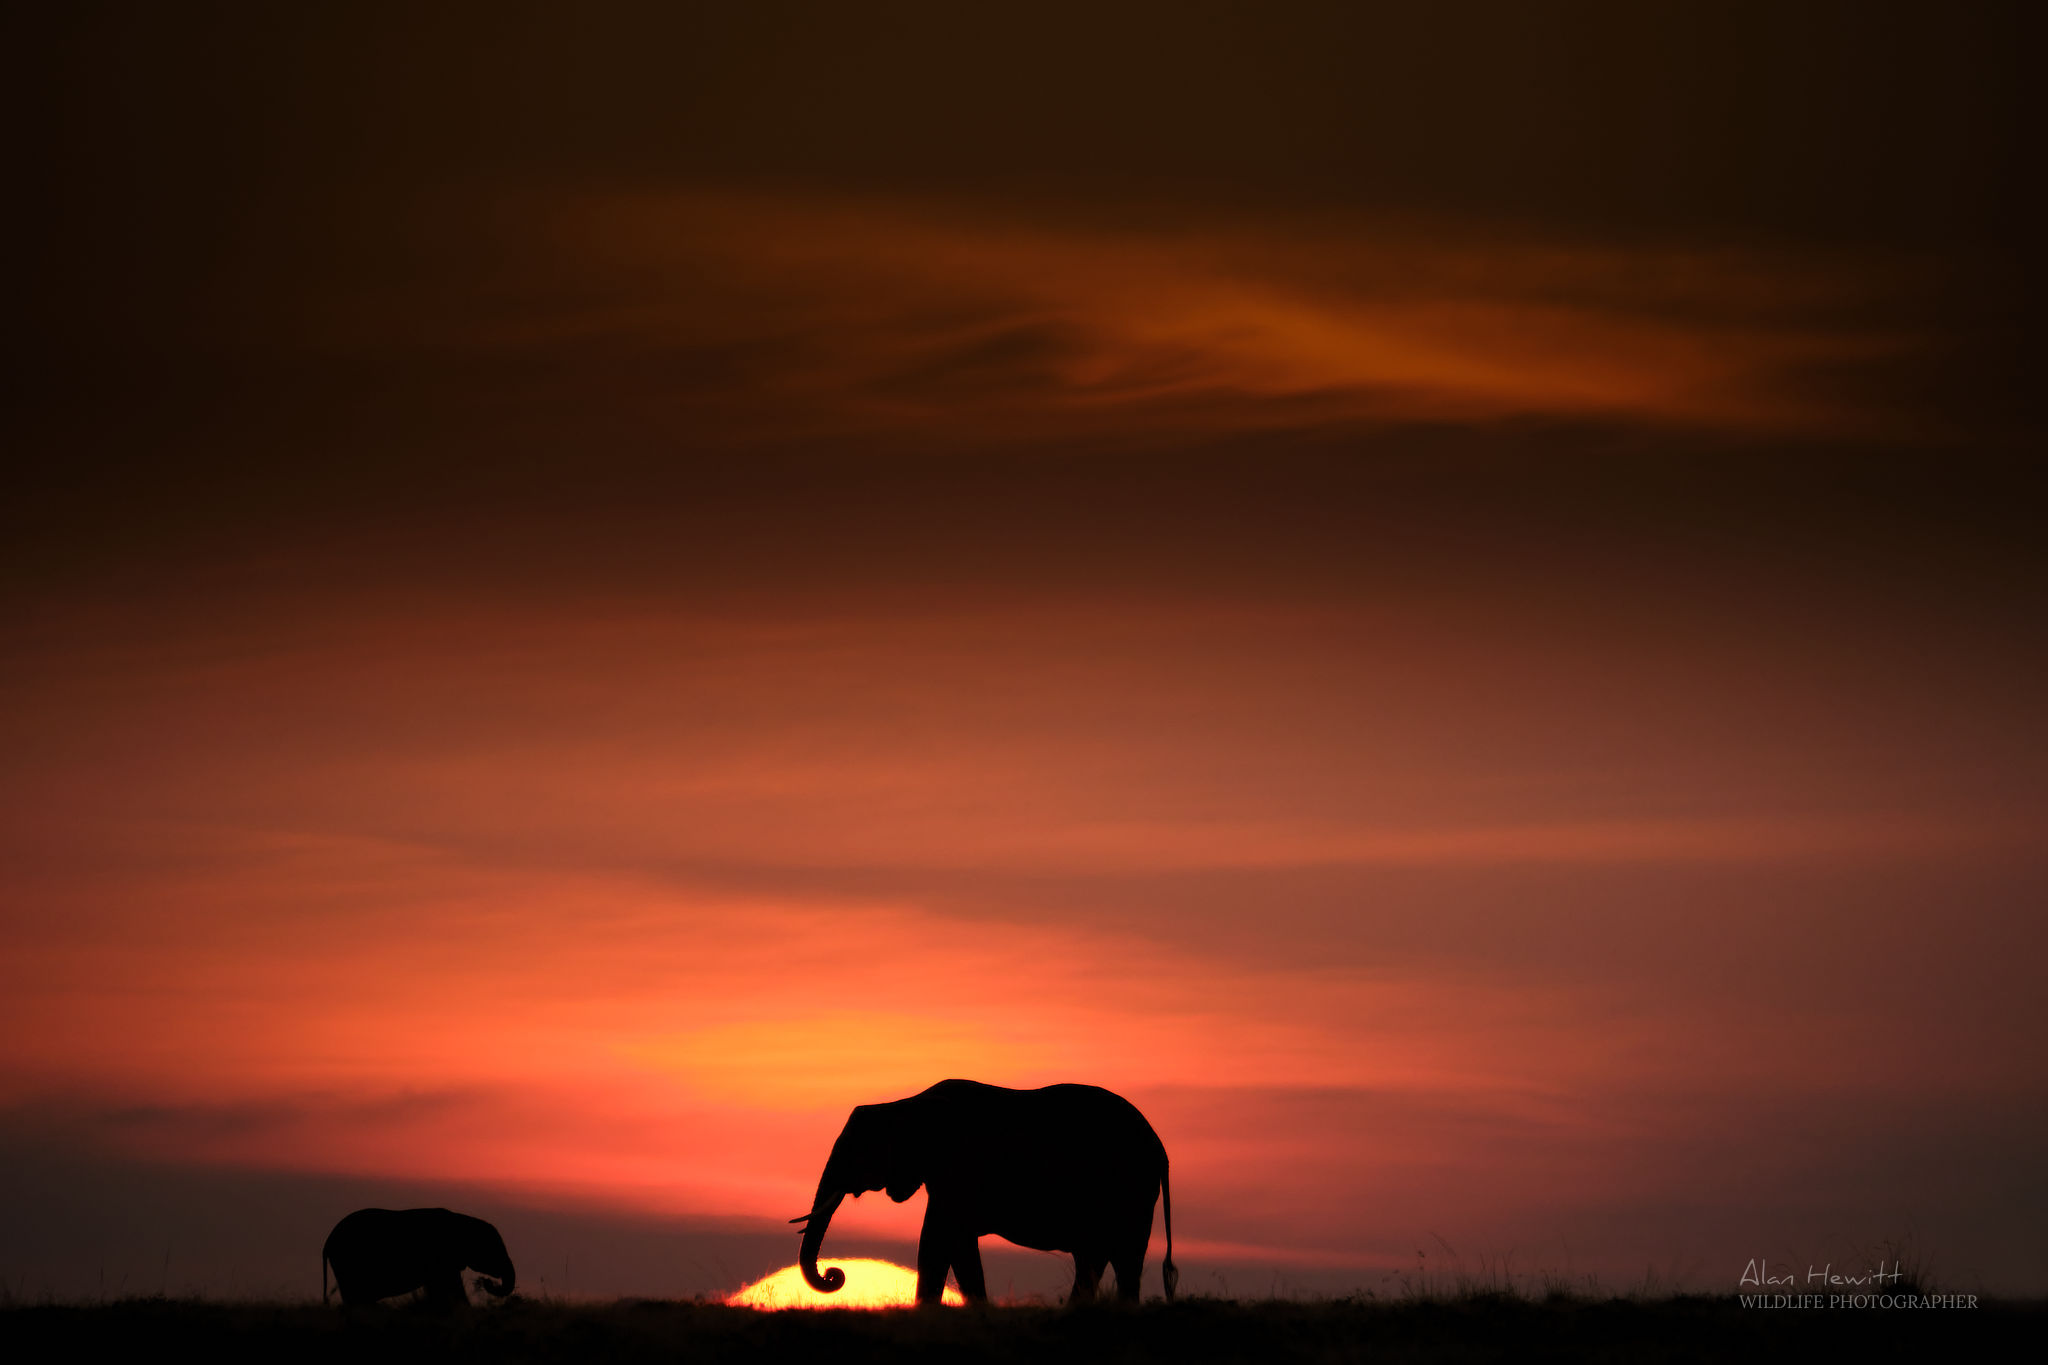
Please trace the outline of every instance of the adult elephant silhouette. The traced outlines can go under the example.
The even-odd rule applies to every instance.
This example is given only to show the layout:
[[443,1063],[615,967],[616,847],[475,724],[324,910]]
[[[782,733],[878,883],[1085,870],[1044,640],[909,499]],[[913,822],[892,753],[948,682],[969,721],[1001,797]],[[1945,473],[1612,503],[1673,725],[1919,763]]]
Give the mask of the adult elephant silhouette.
[[799,1262],[806,1281],[818,1292],[833,1293],[845,1284],[844,1270],[817,1268],[825,1231],[844,1197],[882,1188],[899,1204],[924,1185],[929,1195],[917,1256],[917,1296],[920,1304],[940,1304],[949,1268],[969,1301],[988,1299],[977,1238],[993,1234],[1030,1249],[1072,1252],[1076,1270],[1072,1302],[1093,1299],[1106,1264],[1115,1266],[1119,1297],[1136,1301],[1156,1203],[1164,1199],[1167,1247],[1162,1272],[1166,1296],[1174,1297],[1178,1273],[1173,1261],[1168,1157],[1155,1131],[1136,1106],[1106,1089],[1069,1083],[1022,1091],[952,1078],[904,1100],[856,1107],[832,1148],[809,1213],[791,1222],[805,1224]]
[[348,1214],[334,1227],[323,1248],[323,1304],[328,1298],[327,1272],[331,1265],[335,1284],[344,1305],[359,1305],[424,1289],[429,1303],[444,1309],[466,1301],[462,1283],[462,1270],[472,1268],[497,1280],[479,1280],[479,1287],[497,1298],[512,1294],[516,1280],[514,1267],[498,1230],[487,1221],[439,1208],[396,1210],[370,1208]]

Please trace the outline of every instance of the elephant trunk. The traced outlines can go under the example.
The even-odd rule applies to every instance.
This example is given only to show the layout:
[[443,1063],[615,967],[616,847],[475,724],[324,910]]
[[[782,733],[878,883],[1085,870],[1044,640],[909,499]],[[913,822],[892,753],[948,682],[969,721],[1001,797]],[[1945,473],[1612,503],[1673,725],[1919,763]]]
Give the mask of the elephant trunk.
[[800,1266],[804,1279],[815,1290],[822,1293],[834,1293],[844,1286],[846,1276],[843,1270],[837,1267],[828,1268],[821,1276],[818,1266],[822,1243],[829,1222],[844,1198],[844,1192],[830,1188],[830,1167],[821,1181],[801,1241]]
[[480,1226],[480,1244],[473,1249],[470,1265],[480,1273],[475,1286],[495,1298],[505,1298],[513,1293],[516,1282],[515,1268],[503,1241],[497,1230],[486,1223]]

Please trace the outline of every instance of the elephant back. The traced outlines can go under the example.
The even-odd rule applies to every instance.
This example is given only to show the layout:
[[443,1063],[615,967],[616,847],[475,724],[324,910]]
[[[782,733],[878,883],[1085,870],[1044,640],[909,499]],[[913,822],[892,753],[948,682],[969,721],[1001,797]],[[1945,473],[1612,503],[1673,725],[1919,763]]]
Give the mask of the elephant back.
[[407,1294],[426,1286],[430,1279],[447,1268],[453,1251],[452,1234],[458,1216],[445,1209],[398,1210],[370,1208],[354,1211],[339,1221],[329,1235],[323,1251],[345,1302],[360,1303]]

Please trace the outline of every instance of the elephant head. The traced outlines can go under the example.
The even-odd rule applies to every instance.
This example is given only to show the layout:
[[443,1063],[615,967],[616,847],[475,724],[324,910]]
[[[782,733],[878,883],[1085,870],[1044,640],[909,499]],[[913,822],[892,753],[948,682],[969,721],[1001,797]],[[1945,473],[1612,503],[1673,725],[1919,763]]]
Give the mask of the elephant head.
[[809,1213],[790,1222],[806,1224],[801,1245],[800,1267],[807,1284],[821,1293],[837,1292],[845,1283],[844,1270],[833,1266],[820,1275],[818,1261],[827,1226],[845,1196],[881,1189],[895,1202],[907,1201],[925,1181],[922,1137],[911,1114],[898,1103],[856,1106],[836,1141],[823,1172]]
[[[493,1297],[503,1298],[513,1293],[516,1282],[516,1273],[501,1235],[491,1223],[480,1219],[470,1219],[464,1235],[464,1264],[482,1274],[476,1281],[477,1287]],[[495,1281],[481,1276],[496,1276]]]

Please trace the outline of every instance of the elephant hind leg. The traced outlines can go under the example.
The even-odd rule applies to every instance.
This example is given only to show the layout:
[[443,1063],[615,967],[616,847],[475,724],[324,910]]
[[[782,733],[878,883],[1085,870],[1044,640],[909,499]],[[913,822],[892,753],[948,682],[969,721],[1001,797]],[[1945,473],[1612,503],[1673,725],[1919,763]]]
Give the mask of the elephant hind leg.
[[1091,1251],[1077,1251],[1075,1255],[1076,1279],[1070,1298],[1070,1303],[1080,1303],[1091,1302],[1096,1298],[1100,1280],[1108,1258],[1100,1253]]
[[1128,1302],[1135,1302],[1139,1299],[1145,1256],[1145,1248],[1141,1246],[1116,1255],[1112,1260],[1116,1275],[1118,1299]]

